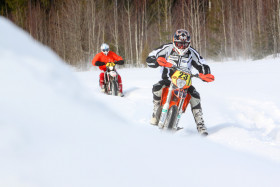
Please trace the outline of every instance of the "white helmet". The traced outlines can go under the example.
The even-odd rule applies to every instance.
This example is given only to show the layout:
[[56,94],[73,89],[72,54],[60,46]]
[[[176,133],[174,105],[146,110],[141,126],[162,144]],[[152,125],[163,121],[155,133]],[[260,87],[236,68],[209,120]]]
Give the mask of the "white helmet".
[[103,53],[107,56],[107,55],[109,51],[109,45],[105,43],[104,42],[101,46],[101,48],[100,48]]

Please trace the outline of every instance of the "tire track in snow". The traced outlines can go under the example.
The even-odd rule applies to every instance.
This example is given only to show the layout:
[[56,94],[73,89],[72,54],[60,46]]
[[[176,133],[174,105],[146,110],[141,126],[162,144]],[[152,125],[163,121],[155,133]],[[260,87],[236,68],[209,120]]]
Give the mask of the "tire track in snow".
[[276,161],[280,163],[280,110],[274,103],[265,101],[260,101],[248,98],[238,98],[234,97],[227,100],[226,104],[228,109],[232,115],[229,123],[218,124],[215,126],[221,126],[221,129],[209,137],[213,140],[230,146],[236,149],[240,149],[244,151],[248,151],[253,154],[258,154],[267,157]]

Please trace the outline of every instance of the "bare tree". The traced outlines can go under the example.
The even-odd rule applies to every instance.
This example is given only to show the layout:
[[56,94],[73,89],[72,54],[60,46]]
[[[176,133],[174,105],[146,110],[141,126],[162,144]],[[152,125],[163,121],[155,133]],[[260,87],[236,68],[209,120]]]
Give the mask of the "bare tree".
[[125,9],[127,19],[128,23],[128,30],[127,28],[129,35],[129,52],[130,50],[129,54],[128,59],[133,59],[133,55],[132,42],[132,35],[131,20],[131,7],[130,0],[127,0],[124,7]]
[[114,13],[114,36],[115,42],[116,52],[119,53],[119,49],[118,45],[119,47],[118,41],[119,43],[118,38],[118,34],[119,36],[118,31],[118,0],[115,0]]
[[[37,40],[49,46],[61,56],[65,61],[75,66],[81,66],[100,50],[100,43],[107,42],[115,51],[126,57],[126,63],[138,65],[145,62],[145,58],[151,49],[170,41],[175,30],[181,28],[189,30],[192,36],[192,45],[204,54],[206,58],[217,58],[242,56],[246,58],[260,58],[270,54],[278,55],[280,51],[280,0],[160,0],[156,1],[138,0],[72,0],[50,1],[41,0],[15,1],[10,0],[0,5],[0,13],[5,15],[21,27],[26,30]],[[107,11],[113,10],[111,14]]]

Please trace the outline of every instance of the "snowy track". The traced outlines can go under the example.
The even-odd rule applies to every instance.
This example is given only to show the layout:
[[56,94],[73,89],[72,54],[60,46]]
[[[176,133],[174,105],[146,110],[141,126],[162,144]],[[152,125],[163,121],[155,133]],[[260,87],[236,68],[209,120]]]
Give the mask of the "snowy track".
[[[212,68],[212,72],[216,77],[216,81],[212,83],[206,83],[194,79],[193,84],[200,93],[202,100],[202,104],[209,133],[208,139],[220,144],[226,145],[235,149],[263,156],[276,161],[280,163],[280,112],[276,89],[277,79],[268,79],[274,70],[280,68],[280,64],[275,62],[257,62],[254,64],[251,62],[240,63],[232,62],[227,63],[209,63]],[[132,122],[136,124],[141,124],[143,128],[157,128],[149,125],[149,122],[152,111],[152,96],[151,89],[153,84],[158,81],[160,74],[158,69],[142,68],[140,69],[122,69],[118,70],[122,77],[123,81],[125,98],[119,98],[102,95],[97,85],[99,72],[98,70],[77,73],[87,87],[105,103],[128,121]],[[198,136],[190,109],[183,115],[180,125],[185,128],[176,134],[176,136]]]
[[201,95],[205,119],[210,135],[205,138],[198,135],[189,108],[179,124],[185,128],[174,134],[166,133],[149,124],[152,110],[152,85],[159,80],[159,69],[124,69],[118,70],[123,79],[125,98],[102,95],[98,87],[98,79],[99,71],[76,72],[59,59],[50,49],[34,41],[30,36],[5,19],[0,17],[0,157],[0,187],[155,187],[278,187],[280,182],[279,111],[280,106],[278,82],[279,78],[279,59],[251,62],[211,63],[212,72],[216,77],[216,81],[208,84],[194,79],[194,85]]

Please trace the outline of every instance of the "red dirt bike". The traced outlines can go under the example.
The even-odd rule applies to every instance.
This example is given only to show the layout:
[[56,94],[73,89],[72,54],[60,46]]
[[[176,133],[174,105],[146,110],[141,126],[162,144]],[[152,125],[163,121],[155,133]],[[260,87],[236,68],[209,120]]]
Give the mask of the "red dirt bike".
[[177,126],[180,120],[182,113],[184,113],[185,112],[191,98],[191,95],[187,92],[189,87],[192,85],[192,81],[191,81],[193,77],[200,78],[198,74],[192,74],[190,70],[187,68],[181,68],[173,66],[172,69],[176,70],[175,71],[171,78],[171,83],[169,87],[167,87],[163,88],[161,99],[160,108],[159,108],[157,116],[160,116],[158,125],[160,129],[176,130],[183,129]]

